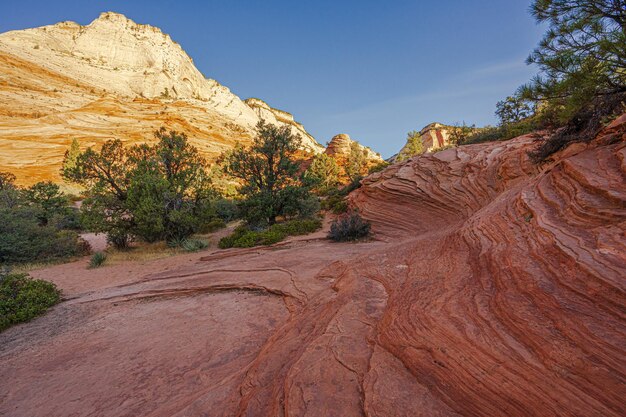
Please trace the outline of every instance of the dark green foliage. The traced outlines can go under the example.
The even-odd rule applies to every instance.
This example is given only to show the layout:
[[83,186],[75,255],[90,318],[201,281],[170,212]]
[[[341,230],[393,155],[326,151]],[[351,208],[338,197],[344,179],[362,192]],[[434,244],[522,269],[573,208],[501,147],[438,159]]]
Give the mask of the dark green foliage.
[[4,330],[12,325],[22,322],[26,322],[43,313],[49,308],[60,301],[60,293],[54,284],[46,281],[31,278],[25,274],[8,274],[10,275],[0,276],[0,331]]
[[39,209],[39,221],[41,225],[47,225],[54,216],[63,215],[68,212],[68,205],[69,201],[65,195],[60,191],[60,187],[49,180],[44,182],[39,182],[24,190],[24,198],[29,204]]
[[4,190],[0,190],[0,263],[8,263],[39,262],[52,260],[65,259],[70,257],[83,255],[89,251],[88,245],[80,239],[75,232],[67,230],[60,230],[59,225],[53,221],[42,224],[45,217],[45,209],[35,200],[30,201],[24,196],[25,191],[7,186]]
[[324,210],[333,212],[334,214],[338,214],[346,212],[348,208],[348,204],[345,198],[345,196],[338,193],[334,193],[329,195],[326,199],[322,200],[321,207]]
[[250,224],[263,225],[274,225],[278,216],[292,216],[301,215],[304,207],[300,202],[308,198],[309,191],[298,174],[299,164],[294,160],[301,143],[301,138],[297,135],[293,135],[289,126],[278,127],[271,124],[266,124],[262,119],[257,126],[257,134],[250,148],[238,147],[224,155],[224,168],[226,173],[241,181],[240,193],[245,197],[239,207],[243,218]]
[[369,236],[371,227],[370,223],[363,219],[356,211],[354,212],[346,213],[341,215],[331,223],[330,232],[329,230],[328,238],[335,241],[351,241],[361,239]]
[[141,145],[125,148],[119,140],[105,142],[99,153],[90,148],[77,156],[74,164],[65,159],[62,173],[66,179],[86,187],[88,196],[83,203],[83,219],[85,226],[94,231],[106,233],[108,241],[120,249],[126,248],[131,240],[138,238],[148,242],[160,240],[180,240],[192,235],[217,216],[210,202],[213,196],[206,162],[195,147],[190,145],[185,134],[161,129],[154,133],[159,143],[153,146]]
[[89,267],[90,269],[97,268],[103,265],[107,258],[107,254],[104,252],[99,251],[93,254],[90,260]]
[[536,104],[517,95],[513,96],[510,96],[496,104],[496,116],[498,117],[501,126],[506,126],[517,123],[534,115]]
[[217,216],[225,222],[228,223],[240,217],[239,209],[237,204],[234,200],[230,199],[223,198],[215,201],[214,204],[214,208]]
[[211,233],[226,227],[226,223],[220,218],[215,218],[206,223],[202,225],[201,226],[198,231],[200,233]]
[[564,148],[568,145],[574,142],[586,142],[591,141],[602,128],[605,123],[609,122],[626,110],[626,93],[605,95],[596,97],[593,101],[584,106],[564,127],[554,133],[546,140],[541,143],[536,149],[529,153],[532,160],[536,163],[543,162],[556,152]]
[[16,178],[15,175],[9,172],[0,172],[0,191],[2,191],[15,188],[15,182]]
[[218,246],[223,249],[227,248],[236,247],[244,248],[265,245],[270,245],[278,242],[289,236],[302,235],[314,232],[321,227],[321,221],[318,219],[303,219],[299,220],[293,220],[282,223],[275,224],[264,230],[252,230],[245,226],[240,226],[230,235],[221,239]]
[[573,141],[589,141],[597,134],[601,126],[600,120],[607,116],[625,111],[622,103],[626,89],[626,0],[535,0],[530,10],[538,22],[549,24],[548,29],[536,49],[532,52],[527,61],[540,67],[540,73],[530,83],[520,88],[517,94],[519,98],[537,103],[537,115],[536,120],[541,128],[552,128],[552,133],[531,156],[536,162],[540,162]]

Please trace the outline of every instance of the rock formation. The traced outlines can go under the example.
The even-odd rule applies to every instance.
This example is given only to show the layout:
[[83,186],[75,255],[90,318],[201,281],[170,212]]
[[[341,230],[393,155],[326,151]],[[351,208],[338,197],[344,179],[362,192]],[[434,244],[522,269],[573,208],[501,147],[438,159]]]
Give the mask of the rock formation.
[[288,125],[303,138],[303,148],[315,154],[324,150],[290,114],[272,108],[259,100],[243,101],[215,80],[207,79],[196,69],[191,59],[177,43],[157,28],[136,23],[122,15],[107,12],[86,26],[70,22],[0,34],[0,170],[12,170],[22,182],[33,182],[41,179],[58,178],[58,171],[64,152],[73,138],[77,138],[83,148],[99,144],[109,138],[118,138],[130,143],[151,140],[153,131],[162,125],[187,132],[197,146],[211,158],[241,141],[248,142],[261,116],[271,123]]
[[328,155],[338,158],[345,157],[350,154],[350,150],[352,143],[356,142],[359,147],[364,153],[367,160],[374,163],[382,162],[383,160],[379,154],[371,150],[370,148],[363,145],[356,141],[352,140],[348,134],[336,134],[328,144],[324,152]]
[[[419,133],[419,139],[422,145],[422,153],[433,152],[451,145],[450,139],[455,129],[459,129],[459,127],[446,125],[437,122],[426,125]],[[407,144],[395,155],[389,158],[389,162],[397,162],[414,156],[409,149],[410,145],[407,139]],[[473,133],[481,130],[481,128],[472,128]]]
[[368,177],[349,200],[373,223],[374,241],[351,244],[329,243],[321,233],[284,242],[268,248],[235,249],[97,269],[85,280],[86,262],[52,267],[32,274],[58,282],[68,299],[45,316],[0,334],[0,415],[43,415],[260,416],[571,416],[616,417],[625,415],[626,335],[626,118],[624,114],[589,144],[574,144],[554,156],[553,161],[541,166],[530,163],[527,152],[537,144],[532,135],[506,141],[463,146],[414,158]]

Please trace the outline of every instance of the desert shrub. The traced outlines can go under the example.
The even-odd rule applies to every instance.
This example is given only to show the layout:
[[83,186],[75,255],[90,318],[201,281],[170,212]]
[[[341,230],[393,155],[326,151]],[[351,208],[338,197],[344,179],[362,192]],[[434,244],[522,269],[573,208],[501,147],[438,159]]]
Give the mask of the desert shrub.
[[564,127],[555,131],[534,150],[529,153],[530,157],[536,164],[545,161],[549,156],[575,142],[588,142],[594,139],[600,131],[605,123],[610,121],[626,110],[626,93],[618,93],[609,95],[597,97],[582,107],[571,119]]
[[239,217],[239,209],[236,202],[231,199],[222,198],[215,201],[214,204],[214,208],[217,216],[225,222],[227,223],[233,221]]
[[26,274],[10,274],[0,278],[0,332],[14,324],[27,321],[41,314],[60,301],[60,292],[53,283],[37,279],[33,279]]
[[317,231],[321,226],[321,221],[317,218],[311,218],[307,219],[302,219],[292,220],[274,225],[269,229],[284,233],[286,235],[290,236],[303,235],[311,233]]
[[218,246],[223,249],[227,248],[236,247],[242,248],[274,244],[282,240],[288,236],[302,235],[314,232],[321,227],[321,221],[318,219],[297,219],[281,223],[277,223],[266,229],[262,230],[252,230],[248,227],[244,226],[240,226],[230,235],[221,239]]
[[181,247],[182,249],[187,252],[195,252],[200,250],[205,249],[209,246],[208,241],[201,239],[186,239],[182,242]]
[[226,223],[220,218],[215,218],[199,227],[198,232],[201,233],[211,233],[226,227]]
[[94,253],[91,258],[89,263],[89,267],[90,269],[97,268],[103,265],[107,258],[107,254],[104,252],[100,251],[95,253]]
[[73,207],[67,207],[64,212],[55,214],[50,220],[49,223],[58,230],[72,230],[79,231],[83,230],[83,227],[79,210]]
[[75,232],[67,230],[58,230],[51,225],[43,226],[39,224],[39,217],[33,213],[33,209],[26,207],[20,207],[11,209],[0,209],[0,263],[9,263],[40,262],[65,259],[75,256],[80,256],[88,253],[89,247]]
[[368,173],[369,174],[370,174],[383,171],[385,169],[390,165],[390,163],[385,161],[382,161],[373,166],[369,168]]
[[321,202],[321,207],[323,210],[330,211],[335,214],[340,214],[346,212],[348,209],[348,204],[344,196],[339,194],[335,194],[329,196]]
[[370,223],[364,219],[356,212],[352,212],[350,213],[346,213],[341,215],[331,223],[330,232],[329,230],[328,238],[335,241],[351,241],[360,239],[369,236],[371,227]]

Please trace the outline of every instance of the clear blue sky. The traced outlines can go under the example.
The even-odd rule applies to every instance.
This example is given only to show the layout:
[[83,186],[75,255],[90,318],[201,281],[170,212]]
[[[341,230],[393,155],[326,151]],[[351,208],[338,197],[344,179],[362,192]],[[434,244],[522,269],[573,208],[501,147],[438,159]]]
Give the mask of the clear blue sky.
[[524,65],[524,59],[537,43],[543,31],[528,14],[529,0],[332,0],[257,0],[114,0],[0,0],[0,32],[71,20],[86,25],[104,11],[120,12],[137,22],[159,27],[183,47],[206,76],[217,80],[242,98],[259,97],[274,107],[291,112],[319,142],[324,143],[337,133],[346,133],[388,157],[404,145],[406,132],[419,129],[431,122],[493,124],[495,103],[530,78],[536,69]]

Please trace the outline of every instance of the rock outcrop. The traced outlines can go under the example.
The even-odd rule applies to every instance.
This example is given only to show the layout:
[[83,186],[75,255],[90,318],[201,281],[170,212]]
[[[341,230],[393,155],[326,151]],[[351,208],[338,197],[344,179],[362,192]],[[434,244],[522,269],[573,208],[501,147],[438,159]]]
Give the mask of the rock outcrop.
[[[418,140],[421,142],[422,153],[433,152],[447,147],[451,145],[451,137],[454,132],[461,128],[457,126],[450,126],[435,122],[427,125],[420,131]],[[407,142],[399,152],[387,160],[390,162],[399,162],[415,156],[412,150],[412,147],[408,139]],[[474,132],[478,132],[482,130],[481,128],[470,127],[470,131]]]
[[22,182],[33,182],[40,179],[56,179],[63,154],[73,138],[77,138],[83,147],[95,145],[114,137],[131,143],[151,140],[153,131],[162,125],[187,132],[206,155],[212,157],[242,141],[249,141],[255,126],[262,116],[271,123],[288,125],[303,138],[303,149],[317,154],[323,149],[292,116],[254,100],[247,104],[215,80],[205,78],[196,68],[191,59],[180,46],[158,28],[136,23],[122,15],[107,12],[86,26],[70,22],[0,34],[0,170],[14,171]]
[[352,140],[348,134],[337,134],[329,142],[324,152],[328,155],[338,158],[346,158],[350,153],[352,143],[356,143],[363,152],[367,160],[373,163],[383,162],[382,157],[377,153],[373,151],[368,147],[361,144],[357,141]]
[[1,415],[116,415],[189,416],[492,416],[496,417],[563,416],[617,417],[625,415],[626,335],[626,114],[589,144],[572,144],[542,167],[530,162],[527,152],[537,144],[532,135],[506,141],[463,146],[417,157],[367,177],[349,199],[373,225],[375,239],[368,243],[330,243],[321,233],[284,242],[268,248],[236,249],[91,270],[90,279],[85,279],[86,261],[32,272],[35,276],[55,280],[69,298],[43,317],[0,333]]

